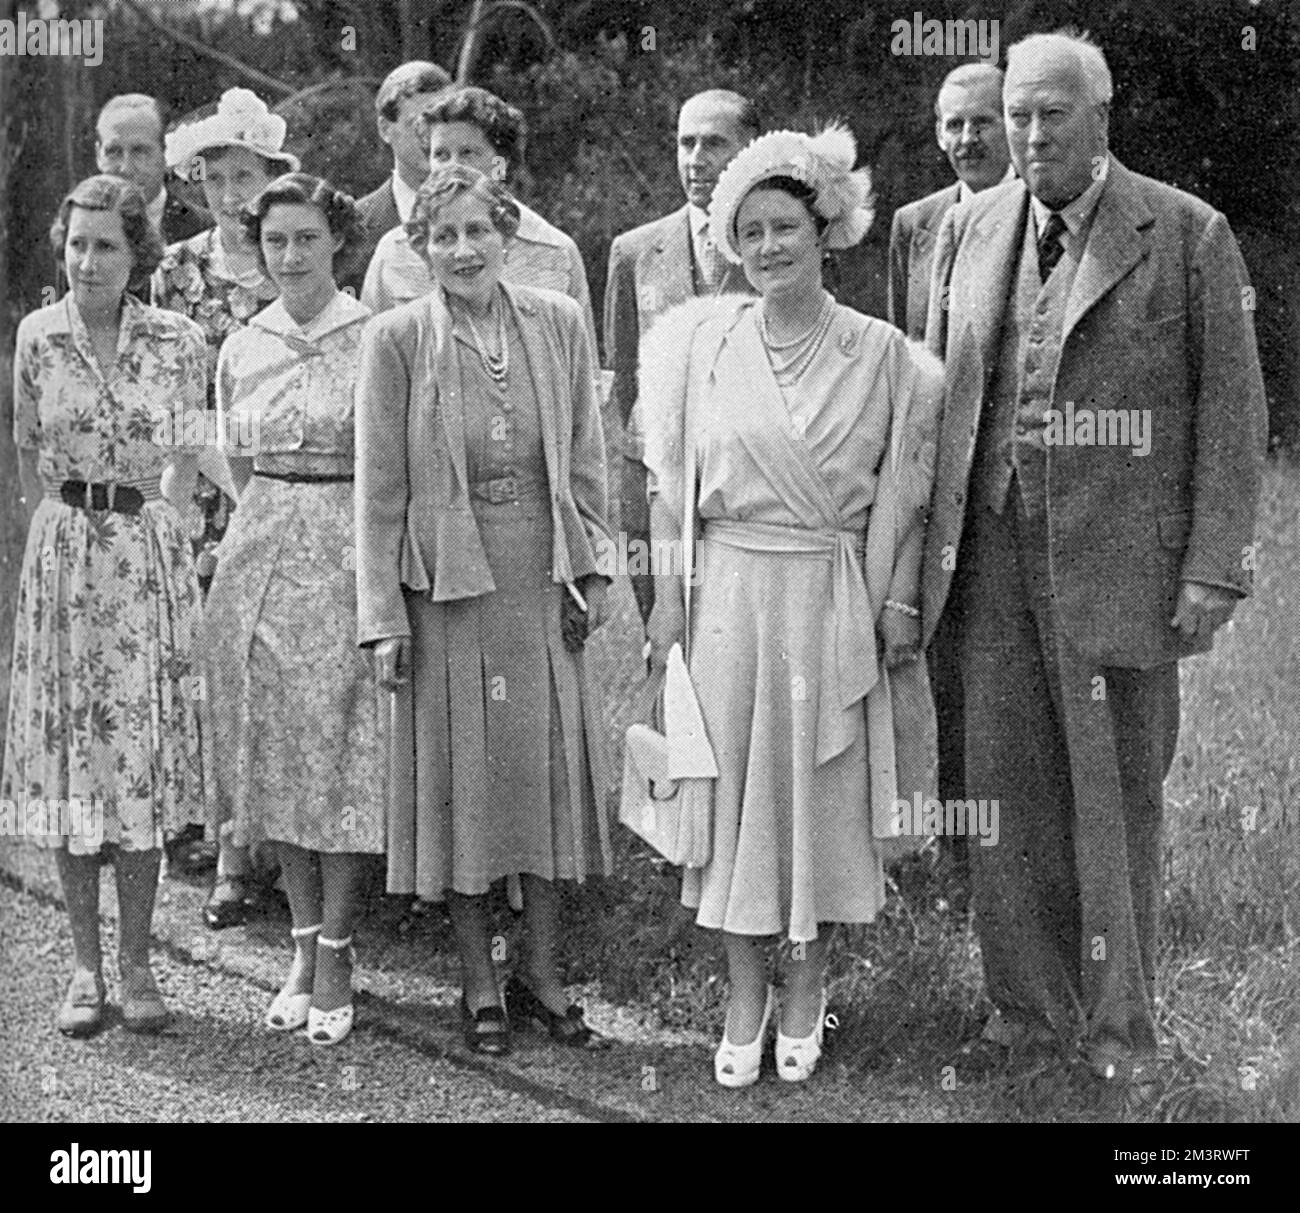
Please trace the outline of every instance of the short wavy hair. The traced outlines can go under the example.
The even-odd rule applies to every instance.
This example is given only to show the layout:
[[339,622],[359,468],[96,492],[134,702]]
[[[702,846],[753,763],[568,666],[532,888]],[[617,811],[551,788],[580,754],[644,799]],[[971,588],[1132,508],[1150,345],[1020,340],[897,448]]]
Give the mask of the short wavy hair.
[[99,174],[80,181],[62,200],[50,229],[49,236],[56,258],[63,262],[72,209],[76,207],[91,211],[116,212],[120,217],[125,238],[133,259],[133,265],[127,288],[129,292],[142,298],[147,298],[150,277],[165,253],[161,234],[149,220],[146,200],[138,187],[124,178],[109,174]]
[[426,260],[429,235],[438,213],[445,205],[466,194],[476,196],[487,204],[493,225],[508,242],[518,231],[520,216],[519,205],[505,187],[493,178],[467,165],[449,164],[435,168],[419,189],[410,219],[404,229],[412,247]]
[[427,126],[460,122],[475,125],[481,130],[494,151],[506,161],[507,168],[514,168],[522,159],[526,137],[526,119],[521,111],[485,89],[473,86],[452,87],[440,94],[421,111]]
[[[817,191],[809,185],[790,176],[780,175],[759,180],[748,192],[746,196],[760,190],[767,189],[783,192],[803,203],[814,225],[818,238],[824,234],[829,225],[830,221],[816,210]],[[733,222],[738,223],[740,207],[737,207],[736,218]]]
[[309,205],[321,212],[333,237],[343,237],[343,242],[334,255],[333,264],[336,278],[349,272],[364,239],[363,227],[353,198],[324,179],[300,172],[294,172],[277,177],[243,210],[240,217],[244,233],[257,250],[258,261],[265,273],[266,267],[260,244],[263,221],[276,204]]

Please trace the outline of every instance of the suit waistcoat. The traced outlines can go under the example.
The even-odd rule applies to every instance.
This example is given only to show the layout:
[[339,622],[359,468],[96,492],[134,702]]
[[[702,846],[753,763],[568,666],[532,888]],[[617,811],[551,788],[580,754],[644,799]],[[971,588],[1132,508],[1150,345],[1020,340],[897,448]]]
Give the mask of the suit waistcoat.
[[1078,263],[1067,248],[1046,283],[1041,283],[1032,216],[1027,216],[1011,300],[1006,313],[995,372],[974,469],[977,501],[1001,514],[1014,474],[1018,479],[1027,511],[1031,516],[1046,512],[1046,447],[1044,441],[1047,411],[1053,407],[1053,386],[1061,355],[1065,308]]

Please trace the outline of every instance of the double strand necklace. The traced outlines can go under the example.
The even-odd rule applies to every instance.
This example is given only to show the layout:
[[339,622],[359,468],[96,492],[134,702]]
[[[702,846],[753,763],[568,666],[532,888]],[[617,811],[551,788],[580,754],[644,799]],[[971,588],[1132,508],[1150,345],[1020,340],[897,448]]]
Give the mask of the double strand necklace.
[[798,380],[811,364],[829,332],[834,313],[833,299],[829,294],[825,294],[818,318],[807,332],[787,342],[777,343],[770,338],[763,309],[759,308],[759,323],[760,331],[775,377],[784,386],[789,386]]
[[482,365],[489,378],[499,386],[504,386],[508,376],[509,366],[507,333],[503,306],[499,300],[494,300],[496,308],[498,325],[499,355],[493,355],[487,343],[480,334],[471,311],[467,308],[465,313],[474,343]]

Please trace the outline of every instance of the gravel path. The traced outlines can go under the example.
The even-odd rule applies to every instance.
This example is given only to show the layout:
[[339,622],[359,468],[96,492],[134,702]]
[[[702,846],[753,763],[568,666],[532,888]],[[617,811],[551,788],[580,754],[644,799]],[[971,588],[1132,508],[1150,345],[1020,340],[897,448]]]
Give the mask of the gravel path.
[[[575,1121],[585,1117],[502,1088],[492,1078],[426,1055],[385,1034],[358,1032],[339,1050],[319,1049],[299,1036],[280,1036],[256,1029],[267,1003],[266,991],[246,980],[155,953],[154,971],[175,1019],[157,1038],[129,1035],[116,1022],[90,1041],[67,1040],[55,1030],[54,1017],[72,961],[65,915],[58,909],[0,885],[0,1007],[0,1119],[7,1121],[79,1122],[158,1121],[328,1122],[409,1120],[430,1121]],[[112,961],[105,964],[111,1001],[116,995]],[[109,956],[116,944],[106,931]]]
[[[132,1036],[115,1021],[91,1041],[69,1041],[57,1033],[53,1019],[71,969],[70,937],[48,851],[0,844],[0,1120],[35,1121],[726,1121],[936,1121],[969,1119],[969,1103],[929,1083],[851,1074],[829,1054],[813,1082],[791,1087],[770,1074],[749,1090],[727,1093],[710,1081],[711,1040],[694,1032],[666,1031],[647,1013],[602,1001],[596,987],[571,991],[585,1001],[588,1019],[613,1040],[613,1048],[594,1054],[570,1051],[536,1036],[520,1037],[510,1058],[489,1060],[468,1052],[460,1039],[456,987],[447,974],[450,958],[419,944],[387,941],[373,929],[358,936],[357,1027],[343,1047],[321,1050],[300,1037],[268,1033],[259,1023],[290,956],[286,924],[265,921],[220,934],[194,929],[204,890],[164,879],[155,916],[154,969],[175,1021],[156,1038]],[[102,907],[110,1005],[115,1000],[115,902],[111,877],[104,875]]]

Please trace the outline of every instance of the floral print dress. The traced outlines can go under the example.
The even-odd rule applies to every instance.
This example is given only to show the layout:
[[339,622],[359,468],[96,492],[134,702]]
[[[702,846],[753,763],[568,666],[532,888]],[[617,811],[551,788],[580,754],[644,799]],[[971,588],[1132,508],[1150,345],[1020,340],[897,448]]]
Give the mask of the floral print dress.
[[[152,305],[186,315],[200,326],[207,343],[208,407],[214,409],[217,360],[225,338],[242,327],[278,295],[274,282],[261,271],[238,275],[228,266],[216,227],[169,247],[151,279]],[[216,466],[222,456],[211,448],[200,456],[200,472],[204,474],[197,495],[203,521],[201,533],[193,536],[195,554],[199,559],[201,585],[206,590],[210,582],[215,551],[225,531],[231,504],[213,482],[224,480],[224,471]]]
[[217,387],[219,411],[238,432],[255,435],[254,475],[244,491],[222,545],[205,612],[215,768],[216,822],[238,847],[276,841],[328,853],[382,853],[384,846],[384,764],[378,738],[379,700],[368,657],[357,647],[354,517],[354,396],[362,329],[370,310],[342,291],[304,328],[277,301],[229,340],[220,353]]
[[[167,834],[205,816],[203,692],[195,650],[201,624],[199,591],[179,512],[159,494],[159,477],[178,447],[159,444],[177,431],[168,422],[181,410],[204,409],[207,383],[203,335],[190,320],[125,298],[115,363],[105,375],[71,295],[26,317],[18,329],[14,377],[14,439],[19,451],[34,452],[45,495],[32,518],[19,585],[1,798],[23,807],[29,826],[36,801],[44,802],[49,833],[33,840],[78,854],[95,854],[105,842],[133,852],[159,847]],[[59,495],[66,479],[132,485],[146,498],[139,515],[70,506]],[[55,804],[82,804],[80,822],[96,826],[60,834]]]

